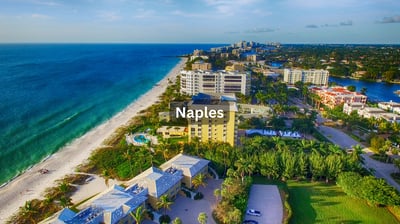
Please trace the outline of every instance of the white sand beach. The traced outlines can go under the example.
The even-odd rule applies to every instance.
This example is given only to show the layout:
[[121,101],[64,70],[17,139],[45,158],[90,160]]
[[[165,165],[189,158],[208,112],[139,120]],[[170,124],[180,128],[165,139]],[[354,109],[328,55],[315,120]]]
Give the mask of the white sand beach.
[[[55,180],[63,178],[65,175],[73,173],[77,166],[87,161],[92,151],[101,146],[104,140],[114,133],[116,129],[126,124],[130,119],[138,114],[141,110],[145,109],[155,103],[160,95],[164,92],[168,84],[168,79],[174,81],[179,72],[185,64],[186,59],[182,59],[168,74],[168,75],[150,90],[135,101],[122,111],[104,123],[96,127],[81,137],[68,144],[46,160],[36,165],[32,168],[19,176],[5,186],[0,189],[0,223],[4,223],[9,217],[17,211],[19,207],[24,205],[25,201],[31,200],[37,198],[41,198],[45,189],[55,185]],[[40,174],[39,169],[46,169],[50,171],[46,174]]]

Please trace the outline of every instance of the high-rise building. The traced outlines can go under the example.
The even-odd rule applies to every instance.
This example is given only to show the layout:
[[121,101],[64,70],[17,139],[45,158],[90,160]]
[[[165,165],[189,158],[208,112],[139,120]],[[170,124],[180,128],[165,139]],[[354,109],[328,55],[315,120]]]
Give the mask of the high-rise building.
[[212,71],[204,71],[198,70],[194,71],[190,71],[183,70],[181,73],[181,92],[190,95],[194,95],[201,92],[204,93],[241,93],[245,95],[250,94],[251,82],[251,74],[247,72],[229,71],[222,70],[214,72]]
[[288,84],[292,85],[299,81],[306,83],[310,83],[316,85],[322,85],[327,86],[328,84],[329,76],[329,72],[326,70],[321,70],[323,69],[318,70],[314,69],[309,70],[293,69],[284,69],[284,79],[283,77],[284,82],[288,83]]
[[[201,142],[216,141],[225,142],[235,146],[237,139],[237,116],[236,118],[237,109],[236,98],[234,94],[217,94],[219,93],[209,94],[200,93],[194,96],[193,96],[187,107],[188,110],[202,110],[205,114],[213,110],[217,111],[217,116],[203,116],[200,120],[194,118],[188,119],[188,129],[189,141],[190,141],[197,137]],[[224,115],[218,117],[218,116],[222,114]]]

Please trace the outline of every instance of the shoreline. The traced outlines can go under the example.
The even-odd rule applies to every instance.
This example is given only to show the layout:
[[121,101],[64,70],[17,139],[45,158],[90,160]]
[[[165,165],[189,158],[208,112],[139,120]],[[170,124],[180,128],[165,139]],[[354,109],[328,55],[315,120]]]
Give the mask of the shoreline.
[[[181,58],[179,62],[165,75],[163,79],[153,85],[153,87],[122,110],[106,121],[90,130],[80,137],[75,139],[71,142],[61,148],[53,154],[46,157],[36,164],[28,168],[19,175],[13,178],[0,188],[0,196],[2,203],[0,205],[0,223],[4,222],[29,200],[43,198],[42,194],[46,188],[54,186],[56,180],[63,178],[65,175],[72,174],[77,166],[87,161],[93,151],[103,145],[104,140],[113,135],[118,128],[127,124],[134,117],[138,115],[140,111],[149,107],[158,101],[158,97],[163,93],[168,85],[168,80],[174,81],[182,68],[185,66],[186,58]],[[45,169],[49,170],[49,174],[40,174],[39,169]]]

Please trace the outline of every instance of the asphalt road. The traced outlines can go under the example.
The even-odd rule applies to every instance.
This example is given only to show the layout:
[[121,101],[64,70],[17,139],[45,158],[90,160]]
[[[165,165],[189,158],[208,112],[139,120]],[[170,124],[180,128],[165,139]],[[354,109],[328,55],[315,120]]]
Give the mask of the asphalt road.
[[[370,158],[370,155],[373,155],[372,151],[367,148],[363,148],[364,153],[360,156],[362,156],[364,160],[364,165],[366,168],[374,170],[374,174],[377,178],[381,178],[385,179],[388,183],[394,187],[400,192],[400,185],[391,178],[390,174],[394,172],[398,172],[398,169],[392,164],[383,163]],[[345,149],[348,149],[357,144],[362,145],[358,142],[349,136],[345,133],[339,130],[334,128],[321,125],[318,129],[320,132],[322,134],[335,144],[336,144]]]

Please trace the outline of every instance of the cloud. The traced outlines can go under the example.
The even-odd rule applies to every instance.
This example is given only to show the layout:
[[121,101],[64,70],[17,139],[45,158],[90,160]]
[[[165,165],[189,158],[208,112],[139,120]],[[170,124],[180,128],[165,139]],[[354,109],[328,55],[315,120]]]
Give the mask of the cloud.
[[47,19],[52,18],[50,16],[42,14],[31,14],[31,18],[38,19]]
[[400,16],[393,16],[391,17],[385,17],[381,20],[377,22],[379,23],[400,23]]
[[138,9],[135,14],[134,17],[137,18],[147,18],[154,17],[156,13],[155,11],[150,9],[151,10],[143,9]]
[[343,26],[352,26],[353,24],[354,23],[350,20],[345,22],[340,22],[340,24],[338,25]]
[[253,28],[255,29],[245,30],[244,33],[261,33],[272,32],[276,31],[276,29],[266,28]]
[[238,12],[243,10],[244,7],[250,7],[259,0],[204,0],[207,5],[215,8],[218,13],[229,16],[238,14]]
[[60,6],[61,4],[59,2],[49,1],[35,0],[30,1],[34,4],[38,5],[51,6]]
[[97,16],[98,17],[106,21],[112,22],[115,21],[121,20],[122,18],[118,13],[109,11],[102,11],[98,13]]
[[182,17],[193,18],[210,18],[210,16],[206,14],[193,13],[185,12],[180,10],[176,10],[170,13],[173,15]]
[[309,24],[311,25],[307,25],[304,27],[309,28],[318,28],[318,26],[314,24]]

